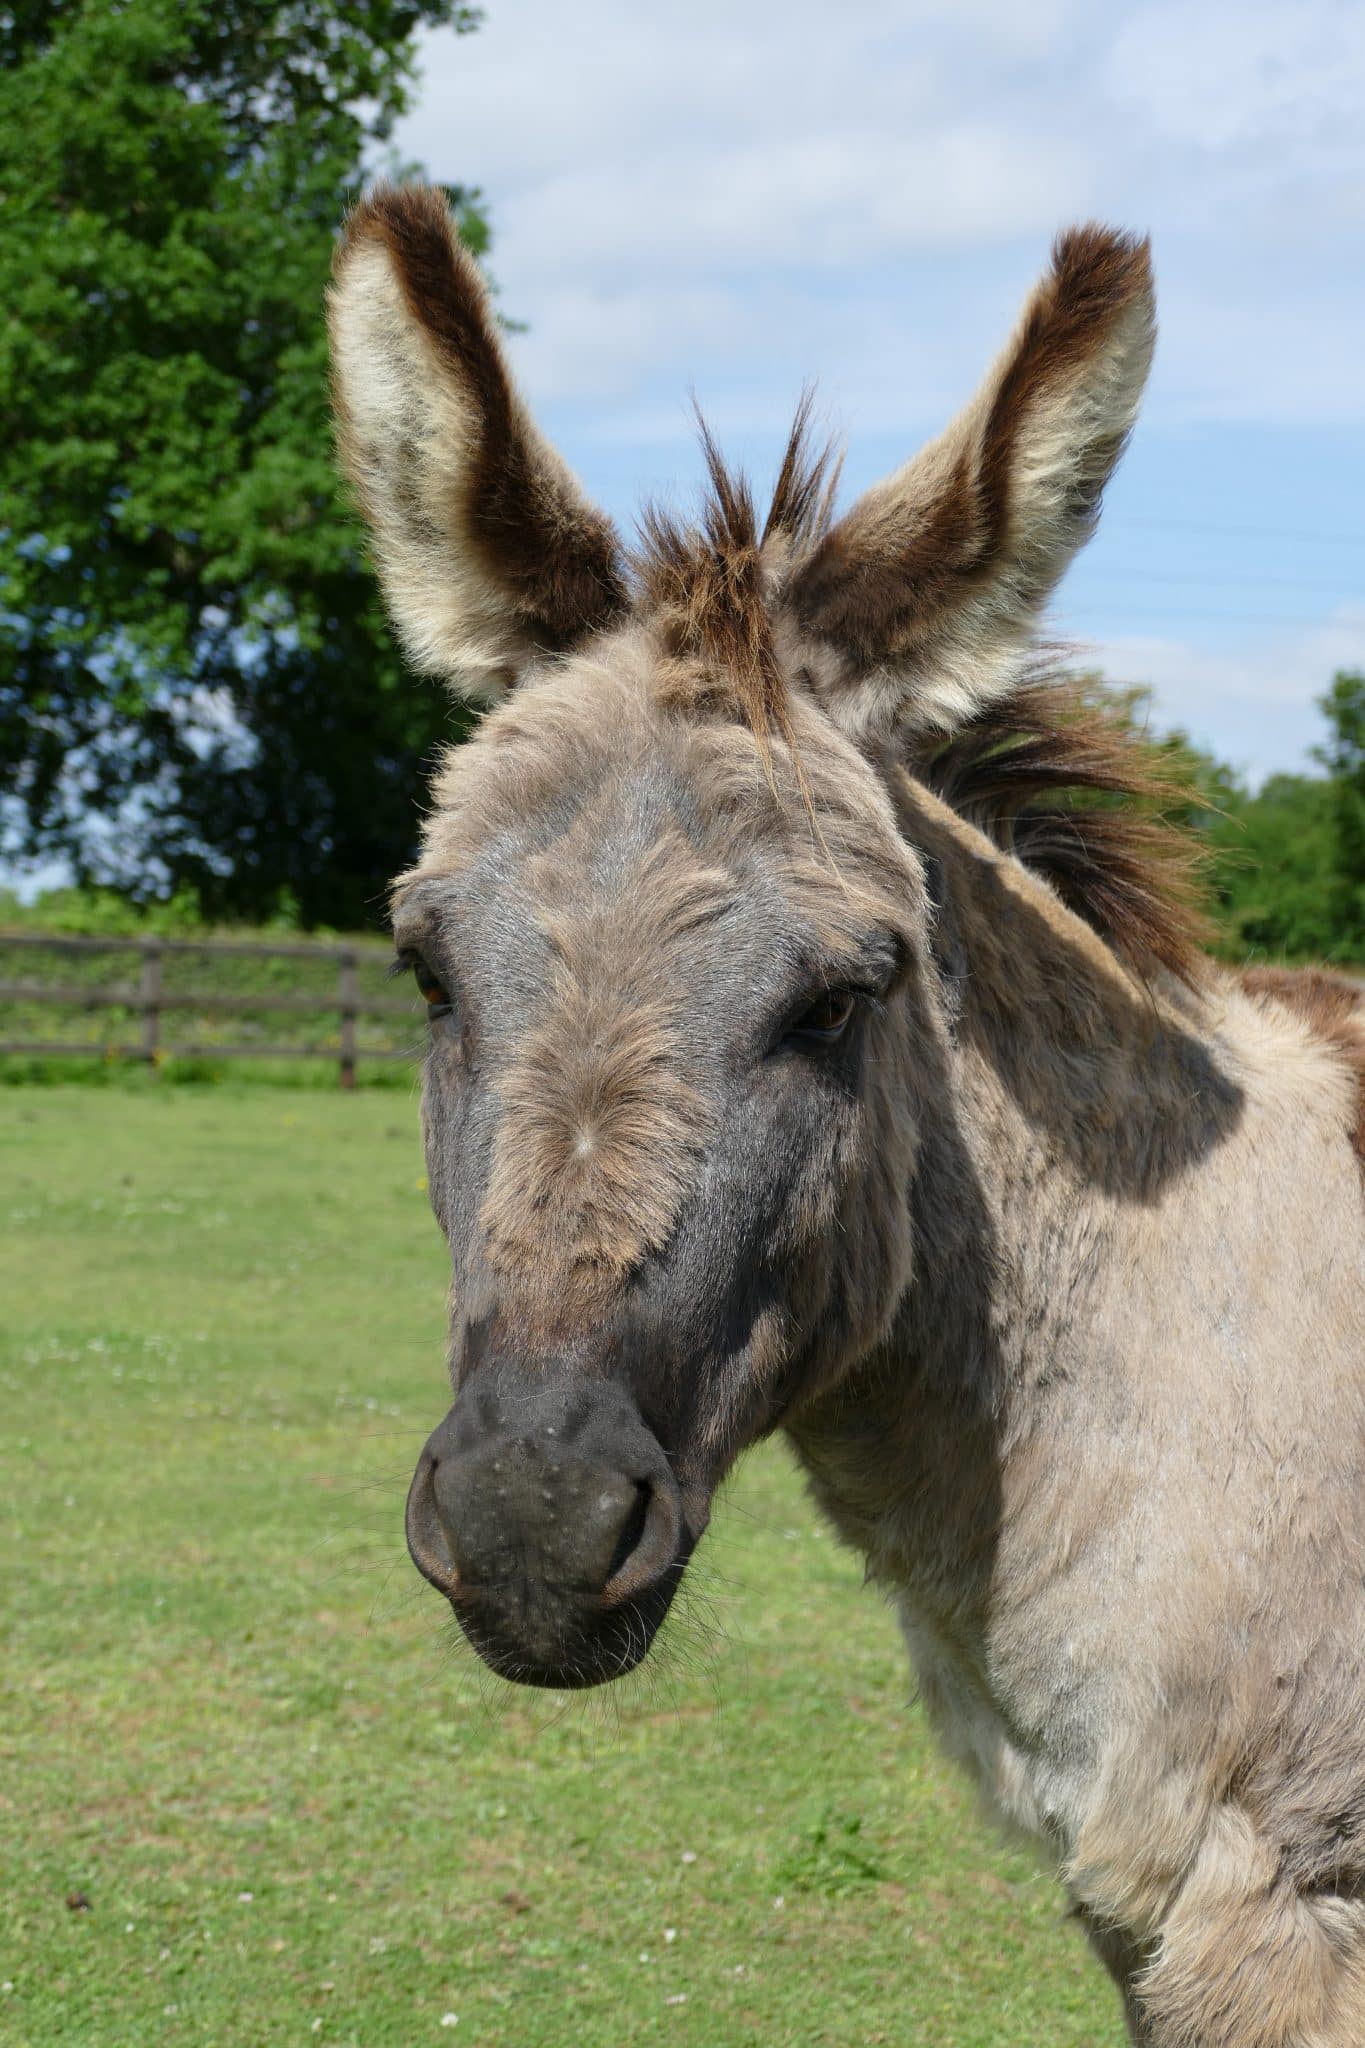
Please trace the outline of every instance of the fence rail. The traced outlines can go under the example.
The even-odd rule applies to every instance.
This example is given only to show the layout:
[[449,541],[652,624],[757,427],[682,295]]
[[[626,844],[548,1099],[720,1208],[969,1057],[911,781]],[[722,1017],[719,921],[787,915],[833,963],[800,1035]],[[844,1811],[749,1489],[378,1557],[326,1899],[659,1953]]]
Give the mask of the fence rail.
[[[0,951],[23,947],[60,955],[132,955],[139,961],[138,982],[90,985],[21,979],[0,980],[0,1003],[49,1004],[66,1008],[126,1010],[140,1017],[137,1043],[91,1046],[48,1039],[0,1039],[0,1053],[62,1058],[89,1053],[156,1064],[164,1056],[322,1058],[337,1061],[341,1086],[353,1088],[362,1051],[356,1027],[360,1017],[414,1018],[412,999],[364,994],[360,982],[361,960],[384,958],[380,950],[347,945],[96,937],[86,935],[0,932]],[[163,963],[166,955],[295,960],[336,966],[336,991],[330,1004],[323,995],[238,993],[164,988]],[[167,1012],[233,1015],[280,1013],[339,1017],[339,1043],[328,1045],[308,1043],[176,1044],[164,1041],[161,1021]]]

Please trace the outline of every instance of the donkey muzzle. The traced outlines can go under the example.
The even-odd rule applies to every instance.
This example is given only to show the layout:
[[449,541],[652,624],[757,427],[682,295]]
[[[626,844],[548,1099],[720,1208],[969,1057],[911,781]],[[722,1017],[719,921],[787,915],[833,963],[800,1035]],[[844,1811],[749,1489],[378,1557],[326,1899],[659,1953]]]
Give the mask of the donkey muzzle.
[[625,1673],[644,1655],[680,1578],[688,1551],[680,1495],[666,1456],[628,1392],[612,1383],[503,1369],[475,1374],[425,1445],[409,1492],[406,1517],[408,1548],[420,1572],[447,1597],[464,1632],[483,1660],[507,1679],[559,1688],[597,1684]]

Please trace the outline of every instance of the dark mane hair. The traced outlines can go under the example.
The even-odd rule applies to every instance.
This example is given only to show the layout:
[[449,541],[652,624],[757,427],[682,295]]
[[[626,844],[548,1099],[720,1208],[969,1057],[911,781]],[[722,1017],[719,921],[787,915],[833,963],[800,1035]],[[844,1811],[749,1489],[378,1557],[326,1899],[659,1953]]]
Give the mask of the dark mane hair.
[[[1038,670],[952,735],[916,734],[905,742],[905,766],[994,842],[1044,878],[1141,978],[1165,969],[1187,983],[1195,978],[1208,934],[1199,902],[1201,858],[1194,834],[1170,818],[1197,800],[1171,758],[1145,737],[1121,701],[1107,697],[1094,679]],[[773,732],[787,744],[804,785],[787,706],[787,684],[772,644],[772,605],[780,602],[784,570],[799,565],[830,529],[841,461],[832,443],[812,441],[812,397],[807,391],[798,408],[763,525],[747,478],[727,463],[704,420],[697,417],[709,488],[695,523],[654,505],[644,512],[633,566],[644,607],[662,630],[666,647],[693,672],[689,687],[729,706],[751,729],[766,753]]]
[[1175,819],[1200,801],[1174,757],[1154,744],[1134,722],[1124,701],[1107,696],[1096,677],[1034,674],[951,736],[919,735],[907,751],[906,766],[987,837],[1047,880],[1068,907],[1096,930],[1133,971],[1145,979],[1161,968],[1187,983],[1195,981],[1209,933],[1201,906],[1203,857],[1193,830]]

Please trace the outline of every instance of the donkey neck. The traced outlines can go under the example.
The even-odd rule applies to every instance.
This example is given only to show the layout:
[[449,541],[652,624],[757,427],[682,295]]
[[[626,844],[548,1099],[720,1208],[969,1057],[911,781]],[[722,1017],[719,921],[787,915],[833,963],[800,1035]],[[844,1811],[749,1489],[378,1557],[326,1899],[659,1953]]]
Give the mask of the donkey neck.
[[905,1081],[920,1138],[911,1201],[915,1273],[883,1346],[789,1426],[794,1443],[836,1525],[868,1555],[871,1571],[895,1580],[928,1573],[958,1616],[985,1597],[1010,1458],[1026,1454],[1038,1412],[1077,1374],[1104,1375],[1111,1303],[1092,1317],[1096,1275],[1151,1252],[1166,1231],[1167,1195],[1233,1132],[1243,1103],[1201,996],[1174,988],[1143,989],[1047,885],[908,777],[897,791],[904,833],[929,864],[939,906],[930,959],[908,997]]
[[[1042,1171],[1046,1192],[1100,1190],[1117,1202],[1151,1205],[1172,1178],[1196,1164],[1232,1130],[1241,1099],[1212,1007],[1202,992],[1181,988],[1163,975],[1158,985],[1142,985],[1122,964],[1095,930],[1065,906],[1048,884],[907,776],[897,790],[902,827],[936,876],[938,904],[923,1004],[937,1025],[944,1092],[923,1108],[940,1141],[958,1145],[999,1194],[1033,1207]],[[922,1196],[932,1164],[916,1179]]]

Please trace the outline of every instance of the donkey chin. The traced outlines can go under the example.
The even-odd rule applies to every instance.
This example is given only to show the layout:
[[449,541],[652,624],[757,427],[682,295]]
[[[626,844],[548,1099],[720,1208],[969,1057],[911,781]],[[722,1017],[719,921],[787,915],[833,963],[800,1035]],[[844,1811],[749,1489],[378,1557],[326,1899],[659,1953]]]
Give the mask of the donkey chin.
[[406,1530],[409,1552],[422,1575],[448,1599],[462,1631],[484,1662],[509,1681],[561,1690],[596,1686],[626,1674],[645,1658],[708,1518],[705,1495],[680,1488],[662,1448],[627,1390],[609,1382],[504,1367],[477,1375],[424,1445],[407,1499]]

